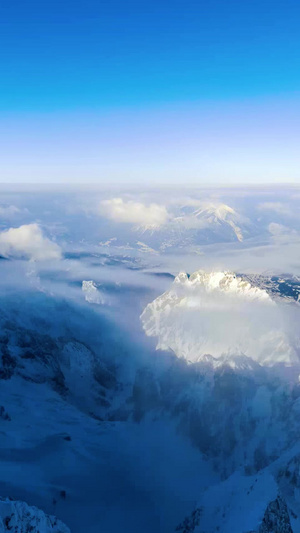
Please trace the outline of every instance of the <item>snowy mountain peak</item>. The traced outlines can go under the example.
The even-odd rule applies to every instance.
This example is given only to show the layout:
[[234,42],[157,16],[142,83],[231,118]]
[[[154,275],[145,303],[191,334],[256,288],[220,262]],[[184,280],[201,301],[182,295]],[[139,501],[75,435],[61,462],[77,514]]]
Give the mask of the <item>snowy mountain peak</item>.
[[241,218],[235,210],[229,206],[225,204],[220,203],[220,204],[209,203],[198,208],[193,214],[195,217],[207,219],[211,224],[225,224],[230,226],[239,241],[243,241],[243,236],[242,231],[239,225],[241,221]]
[[210,215],[218,219],[225,220],[228,216],[232,215],[236,216],[236,213],[234,209],[229,206],[225,204],[221,204],[207,203],[209,204],[205,204],[199,208],[193,213],[196,215],[201,215],[205,213],[206,215]]
[[255,286],[248,281],[230,272],[208,272],[199,270],[189,276],[183,271],[176,277],[169,290],[148,304],[141,316],[143,327],[147,335],[157,337],[157,349],[172,350],[177,356],[185,359],[190,363],[201,361],[209,354],[217,359],[240,356],[245,356],[262,365],[271,366],[280,363],[290,365],[299,361],[293,342],[289,337],[287,322],[282,307],[271,298],[266,290]]
[[266,290],[254,286],[248,281],[235,275],[235,273],[226,271],[219,271],[207,272],[203,270],[198,270],[189,277],[186,273],[182,272],[175,278],[174,283],[179,284],[184,284],[190,287],[202,287],[207,291],[219,290],[221,291],[234,293],[249,298],[258,298],[267,300],[272,303],[272,301]]
[[0,498],[0,532],[11,531],[18,533],[25,533],[29,532],[36,533],[71,533],[68,527],[54,516],[45,514],[43,511],[33,506],[29,506],[26,502],[12,500],[8,498],[4,499]]

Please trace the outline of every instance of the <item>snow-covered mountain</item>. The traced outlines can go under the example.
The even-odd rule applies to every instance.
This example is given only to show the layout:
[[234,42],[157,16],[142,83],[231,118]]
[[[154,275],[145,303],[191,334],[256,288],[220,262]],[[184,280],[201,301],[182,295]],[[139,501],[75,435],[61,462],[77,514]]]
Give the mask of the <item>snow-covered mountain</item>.
[[177,531],[201,533],[205,532],[240,533],[289,533],[300,531],[299,424],[300,420],[299,355],[299,340],[292,335],[294,329],[290,323],[292,316],[299,318],[298,296],[300,284],[283,276],[237,276],[233,273],[197,271],[190,276],[184,273],[178,274],[168,291],[148,305],[140,317],[147,335],[158,337],[158,349],[172,351],[181,371],[181,379],[177,378],[180,370],[168,370],[156,381],[160,407],[168,410],[177,420],[178,426],[212,462],[222,478],[199,493],[197,504],[178,526]]
[[193,246],[216,243],[229,242],[241,242],[253,232],[253,227],[248,219],[240,214],[234,209],[226,204],[220,203],[205,202],[201,203],[197,202],[196,205],[188,205],[180,207],[174,217],[170,219],[166,225],[160,227],[152,237],[154,249],[155,247],[155,238],[159,243],[159,250],[166,251]]
[[[300,465],[299,262],[299,190],[192,190],[171,188],[159,191],[101,191],[4,193],[0,221],[2,238],[9,247],[1,261],[0,328],[0,531],[84,533],[300,533]],[[206,269],[190,275],[200,264]],[[174,280],[173,274],[181,269],[185,270]],[[223,269],[238,269],[235,275]],[[249,274],[252,270],[265,275]]]
[[270,294],[265,288],[256,286],[246,279],[229,272],[207,272],[199,270],[190,276],[181,272],[175,279],[170,289],[147,306],[141,316],[143,327],[147,335],[158,338],[157,348],[165,350],[170,349],[190,362],[200,361],[208,355],[215,358],[244,355],[261,364],[268,365],[283,363],[290,365],[299,361],[295,341],[291,336],[284,308]]
[[[227,347],[237,345],[239,325],[248,320],[255,320],[248,333],[252,336],[257,314],[261,323],[256,343],[258,347],[264,347],[264,332],[270,324],[265,316],[275,318],[283,345],[267,359],[265,348],[255,354],[234,350],[223,351],[221,335],[215,340],[216,323],[205,331],[208,335],[205,345],[216,349],[212,355],[206,348],[200,358],[183,357],[177,344],[178,353],[152,350],[151,339],[122,337],[120,324],[113,326],[98,303],[96,286],[92,281],[78,287],[81,303],[43,292],[29,291],[23,294],[14,291],[1,299],[0,424],[2,438],[0,450],[0,493],[43,509],[46,514],[57,516],[76,533],[116,533],[120,531],[170,533],[176,531],[202,533],[249,533],[271,533],[277,508],[294,533],[299,532],[300,449],[299,445],[300,397],[297,345],[293,343],[289,328],[290,312],[297,317],[297,298],[284,297],[273,288],[280,287],[288,293],[289,281],[256,281],[229,273],[210,273],[199,271],[192,275],[179,274],[168,292],[155,305],[157,328],[169,318],[168,327],[180,327],[175,321],[181,313],[190,313],[184,325],[190,327],[192,314],[202,310],[211,317],[217,311],[220,324],[232,325],[225,317],[233,309],[233,331],[226,338]],[[152,303],[141,317],[152,324]],[[166,338],[178,340],[184,333],[184,327],[177,335]],[[197,319],[197,332],[204,334]],[[196,353],[191,344],[188,353]],[[33,533],[45,533],[40,527]],[[189,338],[195,343],[196,332]],[[110,307],[115,317],[117,309]]]
[[222,241],[228,237],[230,241],[234,236],[239,241],[243,241],[244,237],[242,227],[249,227],[249,222],[246,218],[241,216],[235,209],[223,203],[206,202],[197,207],[193,206],[186,206],[182,207],[183,214],[175,219],[176,221],[181,223],[187,230],[199,230],[198,238],[202,237],[200,232],[210,231],[217,236],[218,234]]
[[54,516],[48,515],[36,507],[30,507],[25,502],[17,501],[7,498],[0,498],[0,533],[11,531],[15,533],[70,533],[69,528]]
[[[89,309],[88,304],[79,307],[73,302],[60,299],[48,294],[31,291],[24,292],[14,291],[5,297],[1,296],[0,325],[0,427],[1,435],[0,458],[0,493],[2,497],[9,496],[14,500],[0,502],[0,512],[4,525],[4,531],[43,533],[66,533],[72,531],[98,532],[110,519],[104,513],[105,503],[100,493],[109,490],[109,467],[102,455],[108,452],[114,430],[114,423],[104,422],[110,409],[116,409],[124,394],[118,381],[115,358],[120,348],[111,335],[111,326]],[[101,480],[99,489],[94,471],[101,472],[107,481]],[[14,501],[19,500],[40,507],[44,512]],[[97,500],[97,514],[93,509],[93,500]],[[53,517],[58,516],[68,527]],[[126,382],[121,387],[126,390]]]
[[182,205],[175,205],[164,220],[156,226],[146,224],[128,225],[127,231],[124,232],[124,224],[121,238],[119,225],[114,229],[119,235],[117,239],[112,238],[100,244],[106,248],[110,248],[128,246],[132,249],[155,252],[169,252],[200,245],[231,242],[241,242],[255,232],[255,225],[249,219],[227,204],[220,202],[203,202],[197,201]]

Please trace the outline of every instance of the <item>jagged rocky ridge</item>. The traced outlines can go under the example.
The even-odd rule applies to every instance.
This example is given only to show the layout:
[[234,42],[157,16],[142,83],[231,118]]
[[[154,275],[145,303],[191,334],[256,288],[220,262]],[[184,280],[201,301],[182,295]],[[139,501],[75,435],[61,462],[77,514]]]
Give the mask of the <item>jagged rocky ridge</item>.
[[0,532],[25,533],[70,533],[69,528],[54,516],[48,515],[39,509],[35,507],[28,506],[25,502],[15,501],[8,498],[0,498]]
[[287,506],[284,500],[279,496],[275,500],[269,503],[265,512],[261,525],[259,526],[258,533],[269,533],[270,531],[276,533],[293,533],[291,526],[290,519]]

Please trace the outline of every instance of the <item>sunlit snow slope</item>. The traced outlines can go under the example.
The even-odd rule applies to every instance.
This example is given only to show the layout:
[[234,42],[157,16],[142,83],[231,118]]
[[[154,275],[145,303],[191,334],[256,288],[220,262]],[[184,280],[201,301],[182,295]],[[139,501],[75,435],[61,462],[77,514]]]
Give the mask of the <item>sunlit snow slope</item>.
[[205,272],[200,270],[189,276],[185,273],[181,273],[176,277],[169,290],[148,304],[141,316],[143,327],[147,335],[158,338],[157,349],[172,350],[178,357],[182,357],[192,363],[200,361],[209,355],[216,359],[244,355],[263,365],[271,366],[278,363],[289,365],[298,361],[294,340],[290,336],[284,302],[274,300],[264,288],[255,286],[245,279],[228,272]]

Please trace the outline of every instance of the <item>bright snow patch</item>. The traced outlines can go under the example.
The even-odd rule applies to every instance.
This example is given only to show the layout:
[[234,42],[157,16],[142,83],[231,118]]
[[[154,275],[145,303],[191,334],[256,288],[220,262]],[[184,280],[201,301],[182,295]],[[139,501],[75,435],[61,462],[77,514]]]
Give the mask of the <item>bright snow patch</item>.
[[54,516],[47,515],[41,510],[35,507],[27,505],[27,503],[8,499],[0,499],[0,532],[11,531],[15,533],[25,533],[29,532],[36,533],[70,533],[69,528]]
[[84,292],[85,296],[85,300],[90,303],[97,304],[104,304],[105,302],[103,296],[98,290],[93,280],[87,281],[84,280],[82,283],[82,291]]

